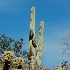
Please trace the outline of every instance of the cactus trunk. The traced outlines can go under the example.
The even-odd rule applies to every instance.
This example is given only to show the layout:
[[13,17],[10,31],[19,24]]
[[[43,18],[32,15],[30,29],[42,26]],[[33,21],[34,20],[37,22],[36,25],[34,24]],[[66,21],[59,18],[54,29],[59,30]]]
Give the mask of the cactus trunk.
[[30,54],[29,58],[31,59],[29,59],[30,63],[30,68],[33,69],[34,69],[34,48],[32,44],[32,39],[35,35],[35,7],[32,7],[31,10],[31,14],[30,25],[30,29],[29,42],[29,56]]

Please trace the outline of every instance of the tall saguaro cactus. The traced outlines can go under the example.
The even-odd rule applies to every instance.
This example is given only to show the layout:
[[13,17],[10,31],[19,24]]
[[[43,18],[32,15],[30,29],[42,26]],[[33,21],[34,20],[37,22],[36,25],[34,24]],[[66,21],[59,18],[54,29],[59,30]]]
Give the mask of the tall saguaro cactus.
[[40,23],[39,34],[39,36],[37,46],[36,59],[36,63],[39,67],[41,65],[42,55],[43,42],[43,34],[44,26],[44,22],[42,20]]
[[[30,63],[29,66],[30,64],[30,69],[34,69],[35,59],[36,56],[36,63],[39,67],[41,64],[42,55],[43,41],[43,34],[44,26],[44,22],[42,20],[40,23],[39,34],[38,43],[36,43],[35,34],[35,8],[34,5],[31,9],[31,14],[30,25],[30,29],[29,42],[29,59]],[[35,48],[37,48],[36,55],[35,57]]]
[[34,69],[34,47],[32,43],[32,40],[35,35],[35,7],[32,7],[31,10],[31,14],[30,25],[30,29],[29,42],[29,58],[30,64],[30,68]]

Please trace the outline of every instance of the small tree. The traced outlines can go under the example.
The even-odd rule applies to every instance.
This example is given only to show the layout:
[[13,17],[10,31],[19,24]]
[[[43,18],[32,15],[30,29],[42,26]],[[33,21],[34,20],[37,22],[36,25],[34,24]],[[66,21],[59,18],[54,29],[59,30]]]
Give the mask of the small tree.
[[62,43],[65,48],[63,49],[63,53],[66,54],[70,54],[70,31],[63,39]]
[[22,50],[22,45],[24,44],[23,39],[22,37],[19,41],[16,41],[10,37],[5,36],[5,34],[1,34],[3,35],[0,37],[0,54],[3,54],[5,50],[6,51],[13,51],[14,52],[16,56],[25,56],[23,55],[27,54],[27,52]]

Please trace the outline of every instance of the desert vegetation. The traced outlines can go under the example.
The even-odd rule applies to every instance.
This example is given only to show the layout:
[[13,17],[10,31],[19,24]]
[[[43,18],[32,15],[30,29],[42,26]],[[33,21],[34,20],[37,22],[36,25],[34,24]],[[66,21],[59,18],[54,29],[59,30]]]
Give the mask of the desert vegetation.
[[[39,32],[38,41],[36,41],[35,30],[35,8],[34,5],[31,9],[31,15],[30,22],[30,26],[29,41],[29,51],[24,50],[22,49],[24,44],[24,39],[22,38],[21,37],[19,41],[17,41],[15,40],[10,37],[5,36],[5,34],[2,34],[1,38],[0,36],[0,70],[70,70],[70,63],[69,65],[68,61],[63,61],[59,66],[55,66],[53,67],[55,68],[51,69],[46,66],[42,66],[41,62],[42,60],[42,55],[43,41],[43,35],[44,27],[44,23],[42,20],[40,23]],[[70,37],[70,34],[68,35],[63,39],[63,44],[67,47],[64,49],[64,53],[70,49],[70,39],[69,41]],[[69,52],[68,54],[70,54]]]

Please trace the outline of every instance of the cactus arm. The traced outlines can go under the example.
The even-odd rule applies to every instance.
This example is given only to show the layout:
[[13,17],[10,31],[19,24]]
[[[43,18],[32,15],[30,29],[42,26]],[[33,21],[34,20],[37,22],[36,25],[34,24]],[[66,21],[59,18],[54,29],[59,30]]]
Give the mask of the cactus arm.
[[42,20],[40,23],[39,33],[39,37],[38,39],[37,48],[36,59],[36,63],[39,67],[41,65],[42,55],[43,42],[43,34],[44,26],[44,22]]

